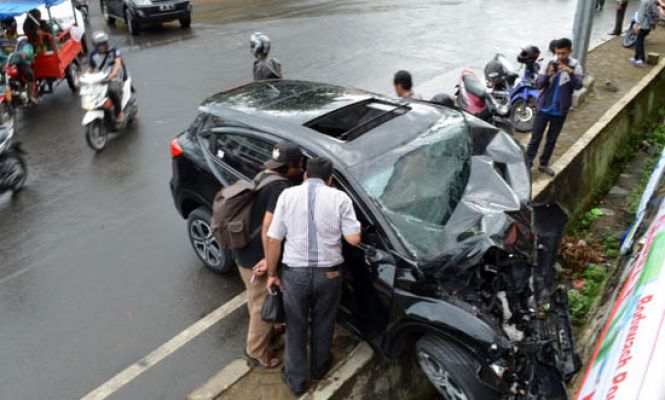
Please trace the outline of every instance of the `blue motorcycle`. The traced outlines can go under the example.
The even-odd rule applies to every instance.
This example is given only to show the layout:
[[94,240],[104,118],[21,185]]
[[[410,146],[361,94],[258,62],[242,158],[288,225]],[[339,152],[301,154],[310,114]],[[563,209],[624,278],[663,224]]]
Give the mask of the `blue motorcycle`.
[[485,74],[488,85],[493,91],[502,92],[508,92],[510,96],[510,123],[517,132],[531,132],[533,125],[537,102],[541,92],[535,88],[535,80],[540,69],[539,60],[540,52],[536,46],[527,46],[517,58],[518,62],[523,65],[523,72],[521,77],[504,55],[498,54],[486,65]]

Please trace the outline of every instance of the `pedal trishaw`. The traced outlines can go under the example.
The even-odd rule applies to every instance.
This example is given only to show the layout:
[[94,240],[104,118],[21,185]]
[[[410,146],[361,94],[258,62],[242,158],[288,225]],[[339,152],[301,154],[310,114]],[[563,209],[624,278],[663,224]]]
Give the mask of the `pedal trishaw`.
[[[51,17],[50,7],[69,0],[4,0],[0,5],[0,19],[12,18],[26,13],[41,6],[45,6],[47,11],[49,32],[44,33],[41,37],[41,42],[39,47],[32,43],[35,48],[35,55],[32,67],[35,78],[35,91],[41,94],[52,93],[54,87],[66,80],[72,92],[77,93],[80,85],[81,65],[78,57],[83,55],[82,42],[82,31],[78,27],[79,22],[72,4],[72,11],[76,24],[63,30]],[[27,92],[28,82],[18,71],[14,64],[16,52],[9,55],[9,60],[5,66],[7,88],[4,94],[5,100],[15,106],[23,106],[28,105],[30,96]],[[24,36],[20,36],[17,41],[18,48],[28,38]],[[25,18],[35,18],[29,15]],[[39,26],[39,21],[35,21]]]

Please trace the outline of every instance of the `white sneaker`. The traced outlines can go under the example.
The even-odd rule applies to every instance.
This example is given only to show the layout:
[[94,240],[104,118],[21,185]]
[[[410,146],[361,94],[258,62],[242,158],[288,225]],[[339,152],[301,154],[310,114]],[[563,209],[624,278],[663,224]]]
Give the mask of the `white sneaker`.
[[646,63],[642,60],[637,60],[633,62],[633,65],[640,67],[645,67],[646,65]]
[[628,61],[632,64],[634,64],[636,60],[634,57],[631,57]]

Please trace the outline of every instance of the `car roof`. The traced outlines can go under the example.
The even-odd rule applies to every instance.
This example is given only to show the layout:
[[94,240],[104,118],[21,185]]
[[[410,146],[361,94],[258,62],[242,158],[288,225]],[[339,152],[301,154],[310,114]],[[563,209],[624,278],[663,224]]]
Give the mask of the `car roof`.
[[[215,94],[202,103],[200,110],[217,116],[228,121],[232,125],[240,125],[270,133],[310,149],[320,155],[325,155],[349,166],[380,156],[387,151],[424,132],[444,115],[451,112],[433,105],[417,103],[406,103],[376,94],[360,90],[322,83],[290,80],[270,80],[250,83]],[[409,108],[408,112],[373,128],[366,133],[353,140],[345,141],[319,132],[304,125],[322,116],[351,105],[373,99]]]

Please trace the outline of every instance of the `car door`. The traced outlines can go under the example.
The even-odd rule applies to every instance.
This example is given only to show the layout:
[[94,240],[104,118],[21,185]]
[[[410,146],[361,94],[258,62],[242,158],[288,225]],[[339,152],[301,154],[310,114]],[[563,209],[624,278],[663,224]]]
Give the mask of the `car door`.
[[278,140],[273,136],[249,130],[228,127],[230,128],[213,128],[209,137],[208,152],[212,155],[218,170],[229,185],[239,179],[252,180],[263,168],[263,163],[271,158],[273,148]]
[[394,262],[382,262],[370,265],[366,263],[365,257],[366,245],[385,252],[389,249],[388,242],[360,200],[337,173],[334,180],[334,185],[348,194],[353,201],[357,217],[363,226],[363,248],[349,246],[344,242],[343,249],[344,260],[343,276],[343,292],[339,316],[343,323],[357,334],[369,340],[376,338],[384,331],[389,321],[392,302],[394,282],[397,268]]

